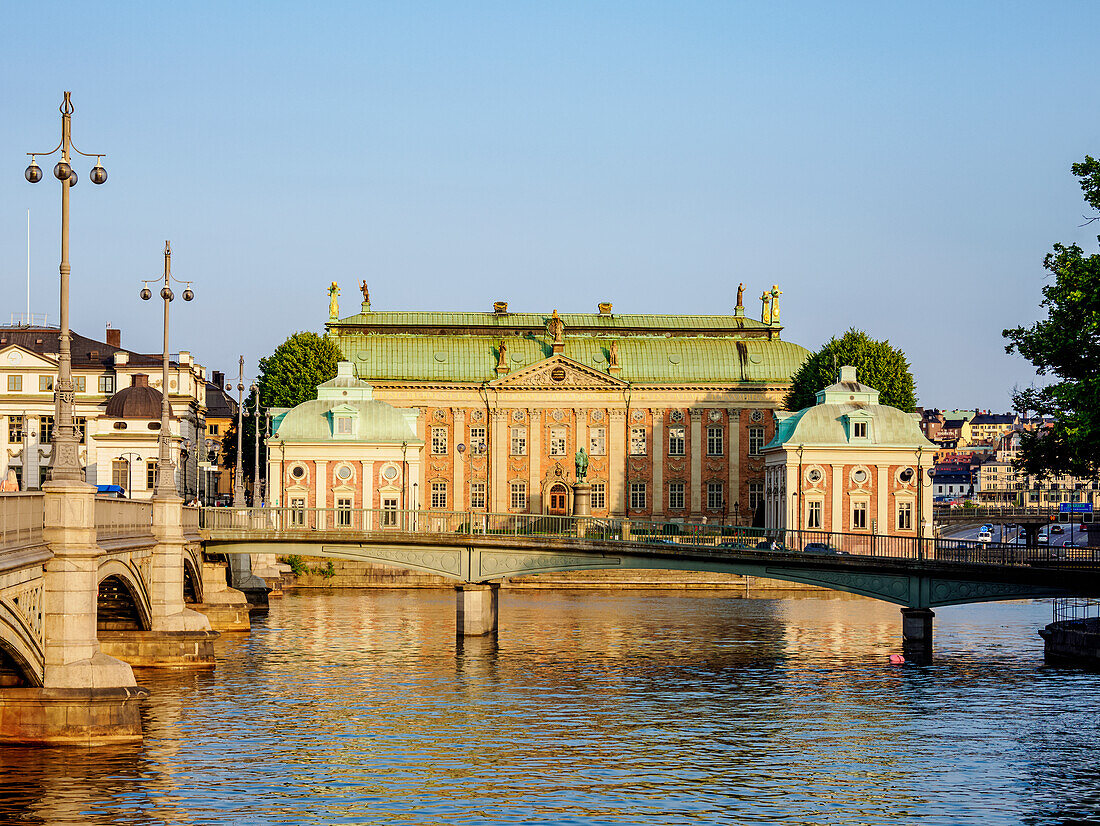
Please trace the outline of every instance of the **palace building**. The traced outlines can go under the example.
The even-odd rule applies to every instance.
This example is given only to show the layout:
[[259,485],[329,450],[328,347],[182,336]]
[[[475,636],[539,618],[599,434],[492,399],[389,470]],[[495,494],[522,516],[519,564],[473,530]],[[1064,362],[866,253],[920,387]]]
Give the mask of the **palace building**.
[[[377,463],[367,489],[389,488],[407,509],[570,514],[577,451],[587,451],[592,515],[661,520],[752,521],[764,502],[765,477],[762,449],[774,436],[774,411],[780,409],[791,378],[809,351],[782,338],[777,286],[761,295],[761,320],[747,317],[740,295],[732,315],[615,314],[608,302],[593,313],[515,313],[498,301],[491,312],[413,312],[372,310],[365,282],[360,312],[340,319],[336,283],[332,283],[327,333],[360,380],[371,386],[372,400],[415,412],[406,451],[418,450],[416,466],[406,461],[401,467],[418,478],[382,478],[385,469],[392,475],[395,461]],[[273,450],[273,472],[292,485]]]

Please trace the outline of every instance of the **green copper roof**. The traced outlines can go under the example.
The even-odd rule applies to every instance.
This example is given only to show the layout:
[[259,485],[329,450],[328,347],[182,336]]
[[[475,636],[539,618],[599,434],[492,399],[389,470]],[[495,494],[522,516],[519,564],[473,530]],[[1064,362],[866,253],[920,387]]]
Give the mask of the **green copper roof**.
[[[393,311],[368,311],[327,323],[329,327],[368,327],[372,329],[401,328],[437,328],[441,330],[460,328],[481,328],[498,329],[503,332],[518,330],[545,330],[551,316],[543,313],[512,313],[423,311],[415,312]],[[719,331],[727,332],[781,330],[781,327],[767,325],[756,319],[735,315],[684,315],[565,313],[559,316],[565,325],[566,339],[569,335],[571,328],[588,332],[638,330],[691,333]]]
[[332,412],[337,407],[348,411],[355,420],[352,438],[342,438],[338,440],[356,443],[396,443],[407,442],[411,445],[420,445],[415,426],[416,410],[399,410],[383,402],[355,400],[349,402],[333,399],[320,399],[302,403],[277,419],[275,435],[281,440],[287,442],[335,442],[333,435]]

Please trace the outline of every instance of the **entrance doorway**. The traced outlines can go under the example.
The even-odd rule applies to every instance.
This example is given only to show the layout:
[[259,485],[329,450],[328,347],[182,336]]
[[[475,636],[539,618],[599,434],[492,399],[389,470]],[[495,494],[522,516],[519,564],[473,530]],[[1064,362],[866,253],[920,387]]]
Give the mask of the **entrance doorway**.
[[568,491],[567,487],[563,484],[559,483],[555,483],[551,488],[549,492],[549,505],[546,513],[553,515],[558,515],[562,516],[567,515],[568,509],[567,503]]

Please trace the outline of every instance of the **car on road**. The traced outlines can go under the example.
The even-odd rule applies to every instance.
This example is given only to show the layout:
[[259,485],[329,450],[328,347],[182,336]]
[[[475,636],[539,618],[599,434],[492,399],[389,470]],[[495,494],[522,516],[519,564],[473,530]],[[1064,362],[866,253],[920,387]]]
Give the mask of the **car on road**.
[[984,528],[977,534],[977,539],[979,542],[988,543],[992,541],[992,531]]
[[1048,545],[1050,541],[1048,529],[1044,528],[1039,531],[1037,538],[1038,544],[1043,545]]
[[848,552],[836,548],[824,542],[808,542],[803,547],[803,551],[807,553],[838,555],[847,555]]
[[1050,531],[1051,534],[1064,534],[1065,530],[1062,525],[1056,524],[1051,526]]

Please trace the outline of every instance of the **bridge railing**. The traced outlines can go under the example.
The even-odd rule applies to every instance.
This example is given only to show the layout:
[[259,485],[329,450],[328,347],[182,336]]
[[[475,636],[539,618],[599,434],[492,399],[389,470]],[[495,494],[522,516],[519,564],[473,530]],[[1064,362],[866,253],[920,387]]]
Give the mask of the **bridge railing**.
[[95,508],[97,539],[114,539],[126,537],[152,535],[152,503],[148,501],[96,498]]
[[33,545],[41,542],[44,525],[44,495],[39,492],[16,493],[0,493],[0,551]]
[[710,523],[661,522],[618,518],[576,517],[536,514],[331,508],[202,508],[199,514],[201,528],[214,531],[239,531],[286,535],[334,532],[385,534],[432,534],[541,537],[655,544],[675,548],[782,551],[820,555],[849,556],[1004,565],[1072,564],[1091,567],[1100,565],[1100,548],[1025,546],[1008,543],[985,543],[962,539],[796,530],[770,530]]

